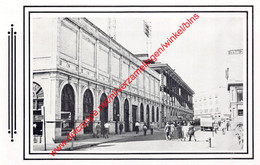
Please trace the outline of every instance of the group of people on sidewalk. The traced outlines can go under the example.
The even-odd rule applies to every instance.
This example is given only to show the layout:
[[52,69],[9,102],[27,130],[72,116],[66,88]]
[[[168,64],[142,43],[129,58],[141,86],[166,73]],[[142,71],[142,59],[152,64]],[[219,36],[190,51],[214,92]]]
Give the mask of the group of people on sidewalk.
[[[153,135],[153,132],[155,127],[153,122],[152,121],[149,125],[149,130],[150,128],[151,135]],[[148,127],[147,123],[144,123],[143,128],[143,132],[145,137],[146,136],[148,128]],[[140,126],[138,122],[137,122],[139,126],[137,127],[139,127]],[[139,129],[140,128],[138,128],[138,129]]]
[[195,131],[195,129],[193,125],[189,122],[184,122],[182,126],[180,122],[173,122],[171,123],[167,122],[164,129],[166,140],[177,139],[182,141],[183,140],[185,141],[186,139],[190,141],[191,141],[192,137],[193,137],[196,142]]
[[227,130],[228,131],[229,131],[231,126],[229,121],[224,120],[222,121],[217,121],[213,122],[213,130],[216,135],[218,131],[221,131],[224,136]]
[[110,124],[109,123],[105,123],[104,126],[103,130],[102,132],[102,127],[101,126],[99,121],[98,124],[96,126],[96,137],[99,138],[102,133],[104,138],[109,138],[108,133],[109,135],[109,130]]
[[[103,137],[108,138],[109,138],[108,133],[109,135],[109,129],[110,125],[109,123],[105,123],[104,126],[103,131],[101,126],[99,121],[98,124],[96,126],[96,132],[95,137],[99,138],[103,133]],[[137,121],[135,124],[135,129],[134,127],[136,134],[139,134],[140,128],[140,123]],[[153,132],[155,127],[153,122],[149,124],[149,128],[151,132],[151,135],[153,135]],[[145,124],[144,122],[143,129],[144,136],[146,136],[147,130],[148,130],[148,126],[146,122]],[[119,133],[122,134],[122,131],[124,127],[122,123],[120,123],[119,126]]]

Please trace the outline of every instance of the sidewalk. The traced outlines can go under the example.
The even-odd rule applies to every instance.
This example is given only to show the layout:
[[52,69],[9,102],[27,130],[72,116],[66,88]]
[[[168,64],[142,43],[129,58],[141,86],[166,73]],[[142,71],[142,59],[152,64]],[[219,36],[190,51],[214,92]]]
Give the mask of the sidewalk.
[[[132,137],[143,136],[143,132],[139,132],[139,134],[136,134],[136,132],[128,132],[120,135],[118,134],[109,135],[109,138],[105,139],[102,135],[100,138],[88,138],[86,139],[73,141],[73,150],[76,150],[82,148],[86,148],[94,146],[99,144],[116,141],[122,139],[129,137]],[[33,151],[44,151],[44,145],[42,144],[36,145],[38,144],[33,144]],[[58,143],[54,143],[52,144],[47,144],[46,146],[46,150],[49,151],[53,150],[55,148],[60,144]],[[62,151],[66,151],[70,150],[71,144],[71,142],[67,143],[65,147],[62,147]],[[158,132],[161,130],[154,130],[154,132]]]
[[225,131],[227,132],[223,135],[221,131],[217,131],[219,132],[213,136],[215,137],[212,137],[212,145],[211,149],[213,150],[222,151],[242,151],[241,146],[239,146],[237,137],[236,136],[233,131]]

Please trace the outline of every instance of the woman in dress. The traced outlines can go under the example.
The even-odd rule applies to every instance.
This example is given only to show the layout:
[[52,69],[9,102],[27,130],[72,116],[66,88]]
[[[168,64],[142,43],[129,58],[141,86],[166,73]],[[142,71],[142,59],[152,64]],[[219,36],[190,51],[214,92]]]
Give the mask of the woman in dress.
[[171,128],[168,122],[167,121],[165,128],[164,129],[166,140],[171,140],[170,134],[171,130]]
[[182,128],[183,136],[184,142],[187,138],[188,140],[189,135],[188,134],[190,124],[188,121],[187,125],[185,122],[185,124]]

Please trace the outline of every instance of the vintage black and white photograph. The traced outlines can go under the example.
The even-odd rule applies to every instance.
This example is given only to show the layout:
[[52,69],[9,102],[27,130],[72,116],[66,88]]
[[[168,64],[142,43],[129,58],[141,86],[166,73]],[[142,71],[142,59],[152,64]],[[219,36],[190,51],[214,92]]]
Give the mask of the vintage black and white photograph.
[[184,7],[102,8],[58,8],[33,8],[27,7],[25,11],[25,50],[25,111],[24,116],[25,132],[24,149],[26,158],[39,159],[139,159],[164,159],[233,158],[250,157],[252,153],[252,125],[253,121],[252,92],[252,48],[250,39],[252,30],[250,8],[234,7],[227,8],[215,7],[202,8],[190,7]]
[[247,124],[248,120],[246,72],[247,58],[247,18],[245,12],[162,12],[157,13],[140,11],[139,13],[130,12],[98,14],[86,13],[76,16],[72,14],[45,15],[31,14],[30,25],[31,91],[29,120],[30,138],[29,145],[31,153],[48,153],[51,158],[62,153],[184,153],[246,153],[248,149],[248,133]]

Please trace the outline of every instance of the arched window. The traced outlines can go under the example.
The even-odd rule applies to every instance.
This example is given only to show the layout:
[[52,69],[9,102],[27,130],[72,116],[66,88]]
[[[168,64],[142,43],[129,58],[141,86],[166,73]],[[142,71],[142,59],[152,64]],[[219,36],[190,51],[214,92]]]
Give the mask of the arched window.
[[140,122],[144,122],[144,107],[142,103],[141,102],[140,109]]
[[[36,119],[34,120],[33,125],[33,134],[36,138],[36,136],[40,136],[41,138],[43,131],[43,122],[41,120],[37,120],[36,116],[41,115],[43,115],[41,109],[41,108],[44,104],[44,93],[42,87],[38,84],[34,82],[33,83],[33,114]],[[41,143],[41,139],[40,142],[38,143]],[[35,143],[37,143],[36,141]]]
[[34,82],[33,85],[33,110],[41,110],[42,105],[43,107],[44,99],[44,95],[42,87],[38,84]]

